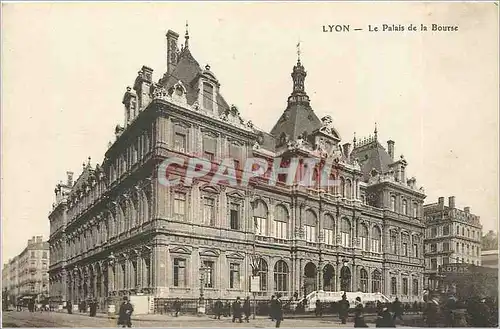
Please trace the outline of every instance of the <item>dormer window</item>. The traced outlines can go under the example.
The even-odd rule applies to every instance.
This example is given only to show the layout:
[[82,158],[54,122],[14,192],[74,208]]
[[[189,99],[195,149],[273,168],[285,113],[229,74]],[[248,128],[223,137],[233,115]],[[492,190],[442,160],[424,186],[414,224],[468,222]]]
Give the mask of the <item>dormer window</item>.
[[214,109],[214,88],[212,84],[205,82],[203,84],[203,105],[204,109],[210,111],[211,113]]

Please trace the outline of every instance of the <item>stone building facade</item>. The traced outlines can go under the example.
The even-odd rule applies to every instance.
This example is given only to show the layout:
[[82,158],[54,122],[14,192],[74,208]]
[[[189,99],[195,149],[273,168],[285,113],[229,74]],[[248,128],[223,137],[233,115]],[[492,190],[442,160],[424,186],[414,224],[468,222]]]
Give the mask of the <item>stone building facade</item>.
[[49,280],[48,276],[49,262],[49,243],[43,240],[43,236],[35,236],[29,239],[26,247],[21,253],[8,261],[4,266],[2,273],[3,290],[7,289],[7,293],[10,299],[13,303],[17,298],[29,297],[40,298],[44,296],[47,297],[49,293]]
[[440,197],[437,203],[427,204],[424,207],[424,216],[426,225],[425,242],[425,248],[426,276],[438,272],[439,266],[454,263],[464,263],[481,266],[481,248],[482,226],[480,223],[480,217],[471,213],[470,208],[465,206],[463,210],[457,208],[455,197],[451,196],[448,200],[448,204],[445,206],[444,197]]
[[[119,300],[121,296],[140,293],[160,297],[197,298],[202,293],[209,298],[232,298],[249,295],[250,275],[260,276],[260,288],[256,298],[267,298],[278,291],[289,297],[296,292],[301,296],[315,290],[377,292],[406,301],[420,300],[422,296],[424,262],[422,245],[424,236],[423,213],[424,190],[416,187],[415,178],[406,178],[406,159],[394,157],[394,142],[388,141],[388,151],[379,142],[377,132],[369,138],[341,145],[341,138],[329,116],[319,119],[313,110],[304,86],[306,71],[299,58],[292,72],[293,88],[285,110],[270,133],[257,129],[251,122],[242,118],[237,107],[227,103],[220,93],[220,83],[208,65],[202,69],[191,53],[187,31],[183,46],[178,50],[178,34],[169,30],[167,34],[168,68],[158,83],[153,82],[151,69],[145,66],[140,70],[132,88],[128,88],[123,98],[125,118],[124,125],[115,127],[116,139],[110,146],[101,165],[84,164],[82,173],[74,183],[70,172],[67,182],[56,185],[56,202],[49,218],[51,227],[51,295],[74,302],[87,298],[96,298],[103,304]],[[300,159],[296,177],[302,177],[310,170],[318,181],[321,166],[331,166],[330,178],[337,183],[325,188],[285,184],[283,175],[271,177],[269,167],[264,178],[250,180],[249,185],[209,184],[210,177],[196,179],[191,186],[164,186],[158,173],[162,161],[170,157],[207,159],[216,167],[224,158],[231,158],[239,178],[246,158],[257,157],[272,162],[279,158],[290,164],[293,158]],[[171,167],[170,178],[183,176],[182,167]],[[318,163],[308,167],[304,157],[317,159]]]

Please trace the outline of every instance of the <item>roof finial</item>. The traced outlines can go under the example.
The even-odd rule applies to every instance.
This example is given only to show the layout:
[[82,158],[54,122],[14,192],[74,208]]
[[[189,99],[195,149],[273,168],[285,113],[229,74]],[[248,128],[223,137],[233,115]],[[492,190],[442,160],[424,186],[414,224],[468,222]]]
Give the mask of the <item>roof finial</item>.
[[298,63],[300,63],[300,57],[301,51],[300,46],[301,42],[299,37],[299,40],[296,46],[297,47],[297,51]]
[[375,121],[375,125],[374,136],[375,142],[377,139],[377,132],[378,134],[377,128],[377,124]]
[[353,143],[353,147],[356,147],[356,132],[354,132]]
[[188,30],[189,26],[188,25],[188,21],[186,21],[186,25],[185,40],[185,48],[187,49],[189,45],[189,34]]
[[88,160],[88,165],[90,165],[91,158],[89,155]]

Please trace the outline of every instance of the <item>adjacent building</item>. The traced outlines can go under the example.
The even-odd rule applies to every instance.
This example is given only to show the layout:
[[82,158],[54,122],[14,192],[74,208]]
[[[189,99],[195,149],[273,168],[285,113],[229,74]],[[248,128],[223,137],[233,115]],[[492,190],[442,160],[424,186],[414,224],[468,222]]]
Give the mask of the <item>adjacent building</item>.
[[498,248],[497,250],[483,250],[481,253],[481,265],[485,267],[496,268],[498,268],[499,252]]
[[[288,297],[296,292],[302,295],[315,290],[381,292],[391,298],[398,297],[403,301],[422,300],[424,257],[423,189],[417,186],[415,177],[408,178],[406,173],[407,161],[395,155],[394,141],[387,142],[387,148],[380,143],[377,130],[368,138],[344,143],[330,116],[318,118],[312,107],[304,85],[306,70],[299,58],[291,73],[293,86],[284,111],[270,132],[262,131],[240,116],[239,108],[226,102],[220,91],[221,84],[208,64],[202,68],[191,52],[187,30],[184,44],[178,49],[178,34],[170,30],[167,34],[167,69],[158,82],[153,82],[153,70],[145,66],[140,70],[132,88],[127,88],[122,101],[124,105],[124,124],[115,128],[116,139],[109,147],[101,164],[84,163],[81,175],[74,181],[70,171],[65,183],[56,184],[56,199],[50,217],[50,286],[52,297],[75,302],[94,297],[103,305],[118,302],[124,295],[143,294],[161,298],[196,298],[202,294],[210,298],[233,298],[250,294],[250,275],[260,277],[257,298],[265,299],[279,291]],[[271,162],[280,157],[286,165],[293,158],[300,158],[297,175],[301,177],[310,169],[317,181],[321,166],[331,165],[330,179],[336,183],[327,187],[287,185],[283,176],[271,177],[269,167],[264,178],[251,180],[249,186],[208,183],[211,177],[198,179],[190,186],[164,186],[158,178],[158,166],[168,157],[203,157],[217,167],[224,158],[233,158],[237,174],[241,176],[242,166],[246,158],[259,157]],[[171,178],[183,176],[182,167],[170,171]],[[317,158],[318,163],[309,168],[303,158]]]
[[49,280],[48,276],[49,262],[49,243],[43,240],[43,236],[36,236],[28,240],[27,247],[18,255],[3,265],[2,276],[3,289],[9,295],[9,299],[13,302],[18,299],[32,299],[30,298],[40,299],[48,296],[49,290]]
[[480,223],[480,217],[471,213],[470,207],[466,207],[462,210],[457,208],[455,196],[448,197],[448,204],[445,206],[444,197],[440,197],[437,203],[428,204],[424,206],[424,215],[426,227],[425,240],[425,250],[426,274],[438,273],[439,266],[453,263],[463,263],[481,266],[481,248],[482,226]]

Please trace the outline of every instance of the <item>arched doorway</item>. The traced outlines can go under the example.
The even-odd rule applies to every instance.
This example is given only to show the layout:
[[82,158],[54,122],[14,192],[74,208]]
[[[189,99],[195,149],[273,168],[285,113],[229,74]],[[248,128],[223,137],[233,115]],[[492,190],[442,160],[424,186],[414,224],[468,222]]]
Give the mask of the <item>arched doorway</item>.
[[334,267],[330,264],[328,264],[324,266],[323,271],[323,290],[326,291],[335,291],[335,271]]
[[317,270],[316,265],[311,262],[310,262],[305,265],[304,270],[304,296],[306,296],[310,293],[317,290],[316,284],[316,280]]
[[351,272],[348,266],[343,266],[341,269],[340,277],[341,281],[341,291],[351,291]]

